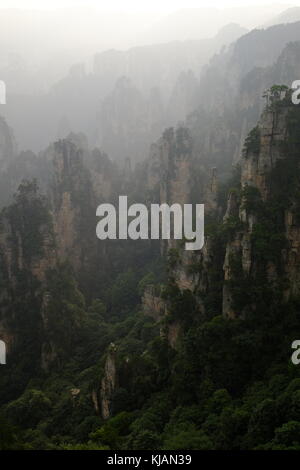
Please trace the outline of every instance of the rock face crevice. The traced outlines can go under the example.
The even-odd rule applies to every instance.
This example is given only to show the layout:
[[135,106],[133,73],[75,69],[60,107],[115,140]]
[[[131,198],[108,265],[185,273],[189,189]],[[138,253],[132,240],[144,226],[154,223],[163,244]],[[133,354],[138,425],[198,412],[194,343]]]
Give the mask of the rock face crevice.
[[[6,342],[9,354],[18,346],[21,333],[13,326],[15,322],[14,305],[16,294],[20,288],[20,279],[25,275],[30,285],[28,291],[33,298],[34,309],[38,326],[46,335],[49,328],[47,317],[48,292],[47,280],[48,272],[66,263],[70,264],[78,282],[82,271],[84,276],[93,271],[96,263],[100,265],[104,258],[104,246],[99,247],[95,233],[96,219],[95,215],[97,204],[104,200],[110,199],[117,176],[111,163],[106,156],[99,151],[89,152],[84,140],[81,136],[71,135],[68,139],[61,140],[53,144],[45,151],[43,157],[52,173],[48,177],[48,186],[44,188],[47,195],[42,195],[35,181],[24,180],[20,185],[12,204],[3,210],[0,216],[0,252],[1,264],[0,271],[2,281],[0,313],[0,338]],[[58,358],[55,344],[50,340],[40,345],[40,356],[42,368],[46,369]],[[45,335],[39,334],[40,339]]]
[[100,395],[101,409],[102,418],[106,420],[111,416],[113,395],[117,385],[116,354],[117,350],[115,345],[112,343],[109,348],[106,359],[104,369],[104,375],[101,381]]
[[[300,243],[300,227],[295,212],[297,205],[297,186],[299,182],[299,166],[297,162],[297,146],[293,140],[293,129],[299,118],[299,111],[292,105],[289,91],[280,94],[275,90],[256,128],[257,134],[251,133],[252,139],[246,140],[246,148],[241,163],[241,188],[240,199],[234,194],[230,195],[224,220],[225,224],[230,218],[235,219],[236,228],[231,239],[227,244],[224,265],[223,314],[230,318],[243,315],[243,307],[240,311],[233,307],[233,294],[234,286],[237,281],[236,265],[240,263],[240,275],[250,283],[262,269],[270,286],[275,286],[279,278],[284,274],[286,281],[284,293],[285,300],[299,291]],[[290,174],[290,184],[281,176],[285,174]],[[255,302],[247,307],[255,309]],[[286,192],[282,185],[287,184]],[[272,256],[268,255],[269,250]]]
[[[179,128],[175,130],[171,128],[166,130],[160,140],[152,146],[146,169],[147,188],[152,202],[163,204],[180,204],[183,209],[183,204],[205,204],[205,216],[216,215],[219,211],[217,198],[218,188],[217,168],[205,169],[201,163],[195,151],[189,130],[185,128]],[[175,283],[181,292],[188,291],[192,293],[201,292],[197,297],[198,308],[203,308],[201,296],[205,294],[209,286],[209,282],[206,268],[213,263],[213,259],[209,237],[208,237],[202,250],[198,252],[186,251],[181,241],[172,239],[160,241],[160,247],[161,255],[167,259],[170,280]],[[167,338],[168,342],[172,347],[176,348],[176,344],[181,332],[180,321],[170,320],[169,301],[156,294],[153,286],[146,289],[143,298],[143,309],[145,314],[153,316],[160,322],[164,318],[168,320],[166,326],[160,330],[162,335]],[[197,269],[201,266],[201,270]]]
[[[223,212],[223,223],[221,209],[218,205],[218,185],[215,168],[211,171],[211,178],[206,178],[206,183],[198,186],[198,197],[203,197],[206,220],[219,220],[219,237],[206,232],[204,248],[199,252],[186,252],[180,244],[170,243],[165,249],[169,259],[169,277],[183,295],[185,291],[190,291],[203,318],[210,312],[207,308],[207,298],[213,294],[213,288],[220,304],[220,310],[226,318],[243,317],[247,311],[256,309],[255,296],[237,300],[237,293],[243,284],[252,288],[258,277],[265,279],[267,288],[280,290],[280,280],[284,277],[286,282],[281,295],[287,300],[299,292],[300,242],[300,225],[297,213],[299,205],[297,199],[300,182],[297,158],[299,147],[295,129],[299,120],[299,111],[291,104],[291,92],[285,87],[273,87],[268,92],[268,102],[257,125],[246,138],[240,161],[240,175],[235,188],[229,191],[227,204]],[[181,203],[193,201],[193,177],[195,173],[195,162],[193,158],[183,158],[183,162],[189,166],[189,178],[179,172],[183,167],[174,165],[170,157],[175,154],[174,133],[164,135],[165,142],[161,141],[153,153],[152,172],[148,181],[158,189],[160,200],[175,202],[177,197]],[[152,309],[158,320],[162,311],[167,318],[170,314],[172,298],[162,301],[151,291],[144,294],[144,306],[145,312]],[[168,321],[166,335],[171,346],[175,348],[183,319]],[[181,191],[177,191],[176,179],[179,174],[178,188],[182,180]],[[291,185],[284,179],[286,174],[291,176]],[[163,171],[170,160],[169,172]]]
[[[39,333],[42,320],[43,289],[45,285],[48,271],[57,264],[57,255],[52,220],[49,207],[45,198],[39,194],[36,182],[28,182],[24,181],[20,186],[19,190],[15,197],[12,205],[4,209],[0,216],[0,249],[1,265],[0,269],[1,283],[0,326],[0,338],[7,344],[7,351],[9,355],[19,348],[29,334],[35,337]],[[30,327],[33,320],[37,329],[32,333]],[[27,316],[27,322],[22,321],[24,310]]]

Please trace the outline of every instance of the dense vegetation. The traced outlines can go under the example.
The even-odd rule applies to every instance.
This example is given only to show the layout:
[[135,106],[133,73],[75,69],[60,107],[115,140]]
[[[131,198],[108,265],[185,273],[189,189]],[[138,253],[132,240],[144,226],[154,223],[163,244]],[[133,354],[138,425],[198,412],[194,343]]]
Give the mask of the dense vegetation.
[[[0,385],[0,449],[300,449],[300,368],[290,363],[291,345],[300,330],[300,297],[296,293],[286,299],[288,284],[281,255],[288,245],[284,222],[285,210],[290,209],[298,222],[300,180],[299,159],[300,111],[296,108],[289,112],[287,120],[287,137],[281,144],[285,158],[277,161],[269,176],[270,198],[263,200],[259,191],[251,186],[241,189],[238,168],[230,181],[220,186],[218,204],[221,210],[207,220],[206,234],[209,238],[214,258],[206,273],[210,289],[200,303],[201,289],[178,289],[174,273],[180,261],[180,246],[161,257],[157,246],[145,242],[136,249],[119,241],[115,246],[112,266],[106,265],[106,280],[87,293],[76,272],[66,262],[48,269],[44,287],[30,273],[31,260],[42,248],[41,233],[52,234],[51,218],[46,200],[39,195],[36,183],[23,182],[12,205],[3,211],[2,222],[7,217],[13,228],[11,242],[15,244],[19,233],[25,240],[24,260],[28,263],[20,269],[16,264],[17,282],[14,292],[1,299],[2,312],[10,313],[11,329],[23,339],[15,347],[8,365],[1,369]],[[230,258],[231,280],[225,281],[231,288],[233,308],[239,313],[233,320],[222,316],[223,265],[226,245],[245,229],[240,219],[232,216],[223,221],[228,193],[234,194],[239,204],[255,218],[251,238],[254,268],[247,276],[242,268],[242,257],[238,254]],[[117,380],[112,399],[110,419],[104,420],[93,399],[99,392],[109,354],[115,359]],[[168,313],[159,320],[145,314],[141,305],[141,297],[147,286],[152,286],[168,306]],[[255,127],[246,141],[244,158],[259,157],[259,129]],[[167,332],[169,325],[180,325],[180,334],[175,348],[170,343]],[[190,273],[199,274],[204,268],[197,257],[190,266]],[[271,280],[267,274],[271,262],[279,275]],[[1,286],[5,290],[8,284],[7,273],[1,272]]]

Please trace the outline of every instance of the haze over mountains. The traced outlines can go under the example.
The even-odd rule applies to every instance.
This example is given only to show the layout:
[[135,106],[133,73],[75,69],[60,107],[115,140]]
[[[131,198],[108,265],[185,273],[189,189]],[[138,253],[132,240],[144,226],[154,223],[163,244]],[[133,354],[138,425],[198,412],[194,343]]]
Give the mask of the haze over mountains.
[[264,22],[264,27],[268,27],[277,24],[283,24],[288,23],[295,22],[300,20],[300,7],[293,7],[286,10],[285,10],[278,15],[273,18],[265,23]]
[[[255,26],[259,26],[267,21],[278,21],[274,18],[278,12],[282,12],[283,6],[257,7],[244,8],[184,10],[154,21],[153,32],[148,24],[154,19],[144,17],[145,24],[137,18],[131,18],[132,23],[117,15],[102,14],[89,8],[82,8],[52,11],[38,11],[0,10],[4,25],[0,33],[1,54],[0,75],[7,84],[7,104],[2,111],[13,131],[20,149],[30,149],[37,152],[46,147],[49,142],[72,131],[85,133],[91,145],[98,145],[114,159],[130,158],[134,161],[142,161],[151,142],[157,139],[163,128],[183,120],[193,109],[202,69],[213,55]],[[138,30],[137,25],[144,28],[144,41],[141,35],[131,36]],[[148,45],[126,49],[130,43]]]
[[224,9],[216,8],[182,9],[173,13],[158,21],[144,33],[143,40],[149,43],[158,42],[166,42],[176,40],[197,39],[211,36],[216,34],[218,30],[228,23],[237,23],[243,27],[249,29],[259,27],[268,21],[272,21],[274,17],[286,10],[286,6],[280,5],[265,6],[263,5],[233,7]]
[[[95,450],[201,450],[300,449],[300,367],[291,361],[291,345],[300,331],[300,106],[293,104],[291,83],[300,78],[300,24],[297,8],[257,7],[220,9],[188,10],[147,18],[144,13],[132,18],[133,31],[125,16],[98,16],[88,9],[39,12],[3,12],[3,27],[0,33],[0,78],[7,82],[7,104],[0,107],[0,342],[7,352],[6,365],[0,355],[0,449]],[[201,250],[185,251],[183,240],[141,239],[135,218],[137,239],[97,239],[97,205],[107,202],[117,208],[120,195],[127,195],[128,203],[153,204],[205,204],[205,243]]]
[[174,41],[197,40],[215,36],[220,29],[230,23],[236,23],[245,28],[250,29],[271,20],[278,13],[284,11],[284,6],[262,7],[234,8],[223,10],[212,8],[179,11],[165,16],[152,12],[134,14],[129,12],[112,13],[89,7],[65,8],[43,11],[45,10],[0,9],[2,27],[0,33],[0,50],[1,54],[0,69],[1,76],[9,83],[11,92],[34,94],[48,89],[50,85],[64,76],[72,64],[83,61],[90,63],[93,55],[110,48],[125,50],[131,47]]
[[[300,23],[286,21],[286,23],[248,30],[235,23],[226,24],[211,38],[180,40],[131,48],[124,50],[110,49],[94,54],[90,68],[83,62],[75,61],[68,72],[44,91],[40,89],[40,77],[36,77],[38,84],[31,92],[26,81],[22,92],[14,82],[7,81],[7,104],[1,108],[4,118],[2,122],[1,147],[2,162],[9,174],[3,173],[3,192],[7,201],[20,180],[22,173],[39,175],[44,182],[46,175],[46,168],[43,162],[43,156],[50,143],[71,135],[85,148],[98,148],[112,160],[123,165],[129,160],[132,166],[147,160],[152,144],[159,139],[164,129],[181,123],[189,127],[193,137],[195,150],[206,165],[218,165],[220,173],[229,171],[231,163],[238,160],[242,150],[245,137],[258,118],[264,104],[262,93],[278,79],[289,85],[297,74],[297,45],[300,40]],[[269,22],[274,23],[282,19],[291,20],[293,12],[298,12],[297,8],[285,10],[274,17],[277,8],[252,8],[253,14],[272,18]],[[38,27],[31,12],[19,12],[16,16],[17,22],[28,27],[33,24]],[[65,36],[66,43],[74,40],[71,54],[68,58],[81,53],[73,46],[81,35],[69,36],[61,27],[58,31]],[[40,12],[40,34],[49,40],[53,32],[42,28],[43,21],[49,21],[48,13]],[[240,16],[241,9],[228,9],[222,21]],[[0,34],[7,34],[6,43],[13,37],[15,48],[20,39],[4,28]],[[57,41],[51,45],[55,59],[59,62],[59,53],[55,55],[61,38],[58,33]],[[42,42],[30,56],[38,63]],[[23,72],[17,68],[10,71],[15,79],[20,80]],[[35,28],[24,47],[32,47],[32,40],[38,32]],[[80,33],[81,22],[68,24],[75,35],[75,23]],[[199,24],[209,15],[212,9],[207,9]],[[66,10],[59,10],[61,16],[60,21],[65,18]],[[82,22],[88,21],[89,14],[87,9]],[[50,11],[50,24],[56,13]],[[218,15],[212,30],[221,19]],[[24,24],[23,13],[29,16]],[[285,60],[289,63],[289,67],[283,66]],[[179,15],[182,21],[187,16]],[[17,161],[11,161],[11,157],[16,157]],[[84,35],[83,48],[87,39]],[[190,12],[190,18],[196,13]]]
[[[186,114],[193,109],[193,97],[202,68],[213,54],[246,31],[237,25],[228,25],[219,32],[215,38],[171,43],[135,48],[124,51],[108,50],[95,56],[93,68],[88,74],[83,63],[72,66],[67,76],[51,87],[47,94],[12,94],[8,92],[7,105],[3,111],[8,121],[15,130],[16,136],[21,148],[39,150],[46,146],[50,135],[52,140],[70,131],[86,133],[92,145],[100,145],[105,148],[107,139],[113,140],[114,127],[129,125],[130,119],[134,128],[143,127],[139,130],[134,130],[139,142],[142,138],[143,148],[124,147],[119,140],[122,151],[135,160],[140,160],[152,141],[158,137],[162,128],[185,118]],[[108,144],[106,150],[114,159],[121,157],[119,153]],[[177,86],[179,93],[174,92]]]

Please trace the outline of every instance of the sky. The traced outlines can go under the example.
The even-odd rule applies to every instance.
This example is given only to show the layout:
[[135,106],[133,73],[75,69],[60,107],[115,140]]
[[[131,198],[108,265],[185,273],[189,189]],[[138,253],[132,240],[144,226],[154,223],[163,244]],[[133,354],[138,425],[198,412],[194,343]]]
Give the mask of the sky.
[[123,10],[137,12],[152,10],[159,12],[169,12],[183,8],[190,8],[213,7],[224,8],[238,6],[259,5],[268,5],[277,4],[289,6],[293,6],[300,5],[300,0],[282,0],[278,1],[270,0],[263,0],[260,2],[257,0],[173,0],[87,0],[0,0],[0,8],[44,9],[49,9],[76,6],[94,6],[106,11]]

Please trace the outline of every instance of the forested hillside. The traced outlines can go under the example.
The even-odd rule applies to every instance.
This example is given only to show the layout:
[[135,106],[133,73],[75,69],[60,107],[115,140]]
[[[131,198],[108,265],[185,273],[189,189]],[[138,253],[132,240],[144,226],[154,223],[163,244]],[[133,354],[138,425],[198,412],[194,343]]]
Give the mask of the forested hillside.
[[[196,78],[188,69],[179,75],[177,58],[174,76],[171,66],[158,68],[154,79],[133,60],[132,69],[143,83],[168,75],[168,104],[160,108],[158,93],[149,106],[128,77],[119,77],[102,104],[98,122],[105,145],[98,146],[81,132],[67,132],[36,155],[32,150],[18,151],[12,127],[0,118],[0,337],[7,347],[6,364],[0,365],[0,449],[51,450],[243,450],[300,449],[300,366],[291,362],[292,344],[300,335],[300,105],[293,104],[291,83],[299,78],[300,22],[251,31],[215,55]],[[127,195],[129,204],[205,204],[205,243],[200,251],[185,250],[185,240],[98,239],[96,235],[96,207],[104,202],[118,206],[119,195]],[[145,58],[140,49],[118,55],[111,67],[122,71],[130,57]],[[75,66],[75,75],[68,78],[74,87],[92,77],[81,76]],[[147,49],[150,56],[172,50],[175,44]],[[111,52],[97,56],[99,77],[108,57],[116,55]],[[55,89],[68,100],[63,81]],[[175,126],[168,117],[168,112],[182,121]],[[198,42],[186,61],[197,56]],[[134,149],[140,158],[128,155],[128,147]],[[180,53],[185,56],[189,47],[185,42]]]

